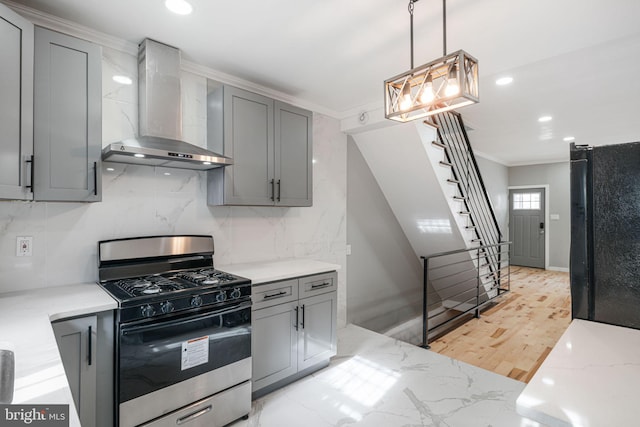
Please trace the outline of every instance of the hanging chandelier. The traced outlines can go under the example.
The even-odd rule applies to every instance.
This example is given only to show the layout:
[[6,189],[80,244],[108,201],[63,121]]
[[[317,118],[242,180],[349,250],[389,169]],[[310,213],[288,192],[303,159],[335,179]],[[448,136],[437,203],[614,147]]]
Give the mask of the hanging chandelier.
[[414,68],[413,47],[413,18],[414,4],[419,0],[409,0],[410,30],[411,70],[384,81],[385,91],[385,117],[394,121],[407,122],[479,102],[478,85],[478,61],[473,57],[462,50],[457,51],[450,54],[446,54],[446,0],[443,0],[443,57]]

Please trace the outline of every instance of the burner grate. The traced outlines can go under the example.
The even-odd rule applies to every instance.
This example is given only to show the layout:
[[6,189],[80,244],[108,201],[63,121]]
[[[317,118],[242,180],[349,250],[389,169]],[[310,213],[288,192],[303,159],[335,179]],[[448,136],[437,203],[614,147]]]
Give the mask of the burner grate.
[[183,286],[167,278],[159,276],[147,276],[147,277],[127,279],[122,279],[116,283],[117,286],[132,297],[151,295],[183,289]]

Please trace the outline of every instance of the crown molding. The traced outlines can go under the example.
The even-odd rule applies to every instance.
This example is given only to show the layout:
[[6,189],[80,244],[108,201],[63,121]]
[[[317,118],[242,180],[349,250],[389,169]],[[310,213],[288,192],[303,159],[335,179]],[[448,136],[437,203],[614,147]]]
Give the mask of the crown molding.
[[[102,46],[126,53],[134,56],[138,56],[138,48],[137,44],[93,29],[46,13],[33,8],[16,3],[10,0],[0,0],[15,11],[36,25],[84,39]],[[185,71],[253,92],[328,116],[337,119],[341,117],[340,113],[322,106],[249,81],[215,70],[203,65],[183,59],[181,63],[181,69]]]
[[9,0],[2,0],[2,2],[36,25],[57,31],[93,42],[97,44],[136,56],[138,52],[138,46],[134,43],[98,31],[93,29],[46,13],[33,8],[22,5]]
[[257,84],[211,68],[188,60],[182,59],[181,64],[181,70],[214,80],[223,84],[227,84],[284,102],[328,116],[337,119],[341,116],[335,111],[307,101],[261,85]]

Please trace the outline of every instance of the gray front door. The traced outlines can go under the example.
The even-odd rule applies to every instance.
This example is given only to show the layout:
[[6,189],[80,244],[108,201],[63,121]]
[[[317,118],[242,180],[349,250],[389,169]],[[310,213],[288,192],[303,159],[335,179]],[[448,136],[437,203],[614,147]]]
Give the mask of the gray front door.
[[546,230],[545,217],[545,188],[528,188],[526,189],[512,189],[509,193],[509,239],[512,243],[511,248],[511,264],[514,265],[541,268],[545,268],[545,234]]

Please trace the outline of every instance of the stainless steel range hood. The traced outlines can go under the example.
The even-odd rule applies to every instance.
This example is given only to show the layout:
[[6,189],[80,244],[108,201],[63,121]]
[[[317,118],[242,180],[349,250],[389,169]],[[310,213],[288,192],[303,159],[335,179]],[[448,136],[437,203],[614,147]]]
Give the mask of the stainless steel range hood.
[[106,161],[199,170],[206,170],[233,164],[232,159],[186,142],[182,141],[182,123],[180,81],[180,50],[149,39],[145,39],[139,46],[138,65],[139,107],[139,129],[140,137],[110,144],[102,150],[102,159]]

